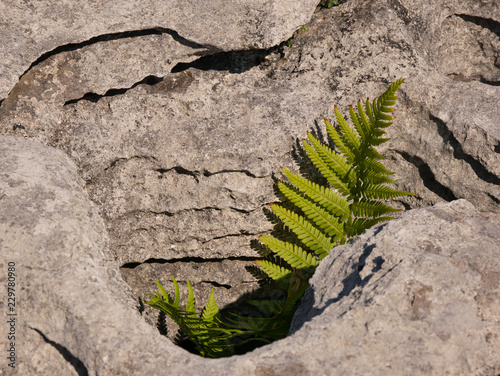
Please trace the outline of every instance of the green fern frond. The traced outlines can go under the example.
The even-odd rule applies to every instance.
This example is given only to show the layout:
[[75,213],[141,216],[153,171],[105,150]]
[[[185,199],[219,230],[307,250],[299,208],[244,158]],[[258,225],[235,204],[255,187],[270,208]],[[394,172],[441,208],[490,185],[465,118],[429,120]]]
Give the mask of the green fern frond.
[[341,217],[350,215],[349,204],[342,196],[327,187],[321,186],[298,175],[292,173],[286,169],[282,168],[283,171],[293,185],[300,189],[305,194],[324,208],[335,215]]
[[326,145],[321,142],[317,139],[308,131],[307,134],[309,140],[322,160],[329,168],[335,172],[335,173],[344,184],[348,184],[349,180],[350,181],[356,180],[356,173],[351,165],[347,161],[343,156],[331,149]]
[[281,279],[288,278],[291,273],[291,271],[283,267],[271,262],[267,260],[259,260],[255,262],[266,274],[274,280],[277,281]]
[[147,303],[172,317],[195,344],[201,355],[212,357],[224,356],[233,351],[231,340],[244,334],[246,339],[241,342],[256,341],[269,342],[286,336],[294,313],[308,285],[308,280],[319,263],[335,246],[352,240],[366,230],[392,218],[390,214],[401,210],[392,207],[381,201],[412,194],[391,188],[385,184],[396,183],[390,177],[394,174],[380,162],[385,158],[375,148],[389,140],[385,131],[394,121],[393,111],[398,97],[394,95],[404,80],[398,79],[382,95],[371,102],[368,98],[364,104],[359,100],[356,107],[349,106],[350,125],[335,105],[336,128],[325,117],[325,126],[328,134],[335,145],[335,151],[308,132],[306,140],[302,140],[305,155],[331,186],[323,186],[283,168],[283,172],[291,183],[277,182],[277,194],[282,200],[282,205],[274,204],[270,206],[273,215],[268,214],[268,218],[275,224],[275,237],[268,235],[260,236],[259,253],[268,259],[255,261],[267,281],[273,280],[286,294],[285,299],[256,301],[250,303],[273,316],[259,318],[234,315],[222,322],[212,289],[206,305],[200,314],[196,312],[194,295],[191,285],[187,280],[188,296],[186,308],[179,305],[179,287],[174,278],[175,296],[171,298],[157,280],[159,290]]
[[363,189],[362,193],[365,198],[372,199],[382,199],[387,200],[406,195],[413,195],[412,193],[396,190],[381,184],[367,184]]
[[363,199],[360,201],[352,204],[352,212],[355,217],[379,217],[383,215],[388,213],[401,211],[403,209],[397,209],[390,206],[382,202],[375,200],[369,200]]
[[228,356],[234,353],[233,345],[230,339],[246,333],[239,328],[225,328],[220,318],[219,309],[215,301],[213,288],[205,307],[199,316],[196,311],[194,293],[191,284],[187,280],[188,292],[187,306],[183,307],[179,305],[179,285],[173,276],[172,279],[174,283],[175,293],[173,300],[163,286],[156,280],[159,290],[155,295],[150,295],[152,300],[145,302],[154,308],[158,309],[171,317],[194,344],[201,355],[207,357],[215,357]]
[[311,224],[308,220],[298,214],[285,209],[278,205],[272,203],[271,208],[278,216],[298,237],[303,243],[321,258],[324,258],[334,246],[336,243]]
[[[342,137],[340,132],[337,131],[329,121],[325,117],[325,124],[328,134],[336,146],[346,159],[349,164],[352,165],[356,159],[357,155],[355,154],[355,150],[353,150],[347,145],[345,141],[345,137]],[[346,121],[336,106],[335,105],[334,109],[337,120],[339,122],[345,123],[345,126],[348,126]]]
[[192,315],[196,316],[195,299],[193,290],[189,280],[186,280],[186,281],[188,288],[188,296],[187,300],[186,311],[188,315]]
[[278,182],[278,186],[281,192],[293,203],[304,212],[307,218],[313,221],[315,225],[325,232],[326,235],[333,237],[335,241],[339,239],[343,236],[343,226],[338,217],[330,213],[310,200],[307,196],[302,195],[300,191],[282,182]]
[[314,165],[333,187],[335,187],[341,194],[346,195],[350,193],[350,189],[348,185],[342,181],[342,178],[337,175],[323,159],[316,150],[311,146],[303,139],[303,145],[306,152],[309,158]]
[[259,240],[286,261],[291,267],[296,268],[307,268],[319,265],[319,262],[313,255],[305,251],[300,247],[296,245],[290,243],[284,242],[273,237],[266,235],[262,235]]
[[205,307],[202,313],[202,318],[207,321],[209,322],[213,321],[215,317],[219,314],[219,309],[216,303],[215,298],[214,290],[212,287],[209,298]]

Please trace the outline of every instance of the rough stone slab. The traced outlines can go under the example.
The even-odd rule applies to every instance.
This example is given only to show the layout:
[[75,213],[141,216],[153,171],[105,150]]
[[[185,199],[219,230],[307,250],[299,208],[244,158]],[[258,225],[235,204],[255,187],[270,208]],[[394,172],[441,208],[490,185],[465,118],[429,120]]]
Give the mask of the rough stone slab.
[[[226,359],[208,360],[189,353],[175,346],[141,318],[133,306],[129,288],[120,277],[117,264],[109,251],[105,227],[96,207],[89,199],[74,163],[60,151],[29,140],[3,136],[0,140],[0,233],[3,270],[9,261],[16,261],[19,296],[18,355],[20,375],[50,374],[65,375],[163,375],[165,371],[177,375],[333,375],[356,374],[387,375],[497,375],[500,371],[500,338],[499,215],[476,212],[471,204],[463,200],[430,208],[410,211],[394,221],[365,233],[352,244],[336,248],[320,265],[295,319],[291,336],[247,354]],[[1,309],[5,311],[5,292],[2,292]],[[6,281],[5,273],[0,276],[3,285]]]
[[2,17],[0,28],[0,37],[2,41],[0,52],[0,99],[4,98],[20,77],[37,59],[58,48],[91,42],[97,38],[105,39],[121,37],[120,33],[139,34],[145,30],[158,30],[176,34],[182,42],[212,50],[241,50],[253,48],[270,48],[291,37],[292,33],[309,20],[317,4],[316,0],[290,1],[250,0],[232,1],[230,5],[225,1],[215,0],[200,2],[189,0],[155,0],[151,1],[107,0],[97,2],[86,0],[77,2],[53,0],[30,2],[19,0],[5,0],[0,3],[0,13]]
[[[112,255],[122,264],[158,260],[164,276],[174,271],[164,262],[193,257],[202,259],[245,258],[256,256],[248,242],[271,228],[261,209],[274,200],[271,176],[282,166],[297,170],[292,150],[308,130],[321,130],[324,115],[332,120],[334,103],[346,114],[347,105],[367,95],[377,96],[398,77],[405,77],[396,111],[397,118],[388,135],[391,139],[382,150],[389,168],[396,173],[397,187],[418,194],[395,203],[409,209],[464,197],[481,211],[500,212],[500,161],[498,150],[500,140],[499,71],[495,62],[499,42],[494,22],[499,22],[498,2],[438,1],[422,6],[418,1],[348,1],[340,6],[316,13],[303,31],[295,36],[292,47],[266,55],[259,51],[214,56],[183,71],[170,73],[177,62],[189,62],[211,49],[181,40],[172,33],[137,35],[82,45],[71,51],[62,51],[36,65],[21,79],[0,106],[0,133],[36,139],[65,151],[78,166],[92,200],[98,204],[108,230]],[[150,292],[146,282],[142,287],[142,296]],[[139,276],[129,278],[140,283]],[[236,267],[231,273],[242,273]]]
[[500,296],[500,231],[500,216],[493,214],[480,214],[466,200],[458,200],[446,205],[442,204],[429,208],[411,211],[385,225],[368,231],[351,244],[334,249],[322,262],[311,280],[311,284],[294,319],[291,331],[295,333],[286,340],[303,351],[306,356],[295,355],[305,364],[307,356],[313,353],[310,364],[322,364],[332,375],[353,374],[396,375],[497,375],[500,370],[500,311],[498,303]]

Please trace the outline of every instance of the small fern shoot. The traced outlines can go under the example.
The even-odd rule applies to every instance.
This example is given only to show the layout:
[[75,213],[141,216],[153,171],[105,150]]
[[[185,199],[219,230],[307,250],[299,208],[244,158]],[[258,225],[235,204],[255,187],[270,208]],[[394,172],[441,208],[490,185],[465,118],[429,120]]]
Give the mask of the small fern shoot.
[[179,285],[173,276],[172,278],[175,290],[173,299],[161,284],[156,280],[159,290],[155,295],[150,295],[151,300],[146,302],[150,306],[159,310],[170,316],[179,326],[182,331],[195,345],[197,350],[202,356],[207,357],[215,358],[227,356],[234,354],[233,346],[230,339],[245,332],[235,328],[226,328],[222,327],[219,310],[215,300],[214,290],[212,289],[207,303],[199,316],[196,311],[194,293],[189,280],[187,280],[188,292],[187,303],[185,307],[180,306],[180,302]]

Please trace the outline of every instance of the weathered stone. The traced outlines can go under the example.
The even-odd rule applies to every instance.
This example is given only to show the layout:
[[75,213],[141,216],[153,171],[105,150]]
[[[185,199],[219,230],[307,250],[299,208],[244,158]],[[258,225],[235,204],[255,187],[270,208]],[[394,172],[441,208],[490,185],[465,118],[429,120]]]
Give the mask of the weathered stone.
[[[0,52],[0,98],[5,98],[10,89],[35,61],[62,50],[72,50],[97,41],[108,40],[115,40],[139,35],[165,33],[176,37],[181,43],[208,49],[212,51],[242,50],[254,48],[268,48],[276,45],[290,37],[293,32],[309,20],[317,4],[316,0],[298,1],[280,1],[260,0],[232,2],[229,6],[226,1],[216,0],[205,1],[201,6],[199,2],[187,0],[157,0],[149,1],[109,0],[101,1],[97,4],[93,1],[83,0],[76,3],[47,0],[34,2],[27,2],[19,0],[5,0],[0,3],[0,12],[2,19],[0,34],[3,43]],[[127,59],[126,55],[122,55],[120,59]]]
[[[82,27],[78,11],[73,15],[75,28],[46,39],[43,28],[54,20],[25,19],[25,23],[42,31],[29,49],[10,48],[0,89],[10,93],[0,105],[0,133],[35,139],[63,150],[76,164],[91,200],[98,205],[109,237],[110,265],[118,264],[135,297],[132,310],[153,290],[155,276],[168,286],[171,274],[181,280],[192,279],[199,302],[206,301],[209,286],[216,286],[219,305],[224,306],[257,286],[244,269],[256,255],[248,243],[271,228],[261,209],[274,200],[271,176],[282,166],[296,169],[291,147],[311,129],[320,130],[323,116],[333,118],[333,103],[343,110],[358,97],[379,95],[396,77],[405,77],[396,109],[397,119],[388,132],[392,140],[383,146],[389,168],[396,172],[398,187],[418,194],[395,203],[410,209],[464,197],[482,212],[500,212],[500,159],[498,39],[499,6],[496,2],[458,1],[437,1],[423,5],[415,0],[350,0],[338,7],[318,12],[293,41],[293,49],[217,52],[223,49],[266,48],[285,40],[288,36],[266,44],[243,30],[239,37],[228,29],[221,39],[222,27],[197,39],[189,30],[185,32],[146,16],[119,23],[121,13],[102,24]],[[25,41],[26,28],[11,28],[9,21],[0,26],[5,46],[14,46],[8,38]],[[25,337],[54,352],[32,360],[59,357],[50,335],[47,340],[29,329]],[[279,371],[308,370],[306,363],[286,365],[287,358],[275,360]],[[271,372],[266,364],[253,369],[257,375]],[[423,289],[416,299],[424,301],[433,292]],[[156,316],[146,308],[143,314],[152,324]],[[37,60],[13,88],[18,77],[33,61]],[[9,8],[10,15],[25,6]],[[50,368],[35,368],[43,374]],[[22,54],[14,63],[13,53]],[[285,27],[299,27],[290,21]],[[64,3],[59,14],[66,15]],[[144,5],[134,7],[139,13]]]
[[302,359],[297,351],[294,358],[306,364],[306,357],[311,356],[310,363],[322,364],[332,374],[414,375],[418,374],[441,375],[497,375],[500,371],[500,311],[498,303],[500,296],[500,217],[496,214],[480,214],[465,199],[446,204],[440,204],[430,208],[411,211],[385,225],[368,231],[351,244],[334,249],[318,268],[295,316],[288,343],[306,354]]
[[[398,375],[402,374],[457,375],[469,374],[495,376],[500,372],[500,316],[499,237],[500,215],[477,212],[471,204],[463,200],[430,208],[409,211],[396,220],[367,232],[351,244],[336,248],[320,265],[293,323],[292,336],[241,356],[226,359],[208,360],[189,353],[174,345],[138,315],[128,287],[123,281],[109,249],[106,231],[97,207],[89,198],[74,163],[60,151],[29,140],[5,136],[0,136],[0,228],[2,252],[1,266],[4,271],[8,262],[16,262],[16,285],[19,319],[16,330],[17,374],[100,375],[161,375],[167,373],[178,375],[334,375],[351,374]],[[7,298],[3,289],[0,307],[5,313]],[[0,280],[5,286],[7,273],[1,273]]]
[[[51,56],[28,71],[0,106],[1,133],[33,138],[62,149],[77,163],[92,200],[98,204],[108,229],[113,257],[124,267],[149,261],[141,267],[123,270],[139,298],[151,292],[153,273],[168,281],[171,274],[181,279],[204,273],[213,275],[214,262],[230,257],[236,261],[232,269],[220,266],[219,271],[243,278],[247,291],[256,287],[255,281],[239,266],[257,256],[248,243],[271,228],[260,208],[275,200],[270,176],[284,166],[296,169],[290,149],[312,127],[319,129],[323,115],[333,119],[333,103],[344,109],[356,98],[379,95],[396,77],[407,77],[400,91],[396,121],[389,131],[391,141],[383,146],[389,168],[396,172],[398,187],[418,194],[397,204],[410,208],[427,206],[439,201],[466,198],[482,211],[500,211],[500,180],[498,146],[500,141],[497,73],[495,62],[498,41],[494,22],[498,17],[498,4],[473,2],[435,2],[424,7],[409,0],[360,2],[353,0],[331,10],[319,12],[293,42],[293,48],[271,53],[237,53],[216,55],[185,65],[200,54],[212,53],[210,47],[190,43],[169,32],[92,42]],[[222,306],[237,298],[241,288],[216,288]],[[202,261],[183,277],[176,273],[193,258],[208,261],[206,270]],[[201,294],[208,289],[201,285],[194,288]]]

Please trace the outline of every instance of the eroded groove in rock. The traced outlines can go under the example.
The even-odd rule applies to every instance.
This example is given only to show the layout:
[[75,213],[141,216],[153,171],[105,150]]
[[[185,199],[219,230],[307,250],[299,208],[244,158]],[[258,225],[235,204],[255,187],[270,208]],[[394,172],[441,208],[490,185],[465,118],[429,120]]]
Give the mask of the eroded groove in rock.
[[205,280],[200,281],[201,284],[206,284],[210,285],[214,287],[220,288],[228,290],[232,288],[232,286],[227,284],[221,284],[217,282],[213,281]]
[[80,359],[76,357],[65,347],[58,343],[51,340],[40,330],[35,328],[29,327],[40,335],[44,341],[53,347],[62,355],[64,359],[72,365],[79,376],[88,376],[89,374],[88,370],[84,364]]
[[133,85],[127,88],[111,89],[107,90],[105,94],[100,95],[92,92],[86,93],[83,97],[69,100],[65,102],[63,106],[72,104],[80,102],[78,101],[86,100],[91,102],[96,103],[104,97],[111,97],[124,94],[128,91],[140,85],[145,84],[143,85],[153,86],[157,84],[163,80],[163,78],[151,75],[146,77],[142,80],[133,84]]
[[394,150],[399,154],[408,162],[414,165],[418,170],[423,183],[425,187],[446,201],[452,201],[457,199],[453,192],[447,187],[437,181],[434,174],[431,169],[429,165],[423,160],[420,157],[411,155],[405,151]]
[[487,80],[481,77],[479,80],[479,82],[492,86],[500,86],[500,81],[493,81]]
[[459,142],[455,137],[450,129],[446,125],[446,123],[437,117],[429,113],[429,117],[437,126],[438,133],[442,138],[444,143],[450,145],[453,149],[453,155],[456,159],[465,161],[471,168],[477,176],[480,179],[492,184],[500,185],[500,178],[499,178],[487,170],[481,163],[481,162],[465,152]]
[[186,169],[181,166],[175,166],[167,169],[161,168],[154,170],[161,174],[167,173],[172,170],[181,175],[186,175],[191,176],[195,179],[198,184],[199,180],[198,175],[201,173],[197,171],[191,171]]
[[[108,41],[152,35],[157,35],[168,34],[176,41],[181,44],[194,49],[206,49],[206,53],[218,51],[221,50],[211,45],[202,45],[193,41],[191,41],[181,36],[175,30],[158,27],[157,28],[138,30],[119,32],[99,35],[82,42],[65,44],[57,47],[43,54],[31,64],[28,68],[20,77],[21,78],[31,69],[49,58],[62,52],[74,51],[93,44],[101,42]],[[199,52],[196,54],[204,55],[205,53]]]
[[136,262],[126,263],[121,266],[121,268],[129,269],[133,269],[143,264],[165,264],[188,263],[194,263],[203,264],[214,263],[218,264],[225,260],[234,261],[252,262],[261,259],[261,257],[234,256],[233,256],[221,258],[212,258],[190,257],[186,257],[171,259],[152,258],[148,259],[143,262]]
[[487,196],[491,198],[495,203],[500,204],[500,199],[492,195],[491,193],[487,192],[486,191]]
[[205,71],[213,70],[218,71],[226,71],[230,73],[242,73],[261,64],[267,56],[276,50],[279,46],[275,46],[268,49],[258,49],[235,51],[227,51],[203,56],[192,62],[186,63],[179,63],[171,69],[171,73],[177,73],[193,68]]
[[242,173],[252,178],[259,178],[257,179],[263,178],[267,178],[268,176],[269,175],[262,176],[258,176],[254,174],[248,170],[223,170],[212,172],[205,170],[204,169],[203,174],[205,177],[209,177],[214,175],[228,173]]
[[500,37],[500,22],[494,20],[490,18],[486,18],[464,14],[457,14],[455,15],[463,19],[464,21],[473,23],[489,30],[495,34],[499,37]]

